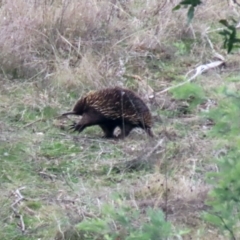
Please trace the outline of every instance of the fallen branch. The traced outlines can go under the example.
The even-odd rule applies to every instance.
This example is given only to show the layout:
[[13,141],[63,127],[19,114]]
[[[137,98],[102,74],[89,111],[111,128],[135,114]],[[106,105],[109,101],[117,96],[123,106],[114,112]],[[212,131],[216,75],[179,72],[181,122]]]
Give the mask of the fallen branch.
[[198,66],[198,67],[193,70],[189,71],[186,75],[186,76],[190,74],[191,72],[195,71],[195,74],[187,80],[183,82],[173,86],[169,87],[158,93],[159,94],[161,94],[169,91],[170,90],[171,90],[186,84],[190,82],[196,78],[198,76],[210,69],[218,67],[224,64],[224,61],[214,61],[216,62],[212,62],[208,64]]

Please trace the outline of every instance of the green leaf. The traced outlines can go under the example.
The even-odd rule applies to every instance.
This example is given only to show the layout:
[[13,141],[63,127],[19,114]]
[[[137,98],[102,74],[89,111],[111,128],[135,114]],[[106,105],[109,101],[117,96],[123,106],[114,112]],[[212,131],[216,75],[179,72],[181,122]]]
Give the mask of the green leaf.
[[180,10],[181,6],[188,7],[189,5],[189,9],[187,14],[188,18],[188,22],[189,24],[192,20],[194,16],[194,13],[195,7],[203,3],[199,0],[184,0],[182,1],[171,10],[173,11]]
[[229,25],[226,19],[223,19],[218,22],[220,23],[226,27],[229,27]]
[[221,31],[219,31],[219,34],[223,36],[224,40],[223,44],[223,48],[227,49],[228,54],[232,51],[234,47],[239,48],[240,46],[235,44],[240,42],[240,39],[237,38],[237,33],[235,25],[234,25],[236,21],[233,18],[232,20],[233,24],[230,24],[227,20],[223,19],[219,21],[219,22],[227,28]]
[[188,23],[189,25],[192,20],[194,16],[194,9],[195,11],[194,6],[191,6],[189,9],[187,14],[188,18]]
[[181,5],[179,4],[175,6],[172,10],[172,11],[176,11],[180,9],[181,7]]

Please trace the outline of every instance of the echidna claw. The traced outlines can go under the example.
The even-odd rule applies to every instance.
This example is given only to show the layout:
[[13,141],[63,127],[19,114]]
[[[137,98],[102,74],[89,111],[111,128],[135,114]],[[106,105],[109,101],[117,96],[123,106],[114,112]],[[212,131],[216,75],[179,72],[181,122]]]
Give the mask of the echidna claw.
[[77,129],[77,124],[78,123],[74,122],[69,126],[69,130],[71,130],[76,131]]
[[69,126],[69,130],[72,130],[73,132],[78,131],[79,133],[84,129],[83,125],[79,124],[75,122],[74,122]]

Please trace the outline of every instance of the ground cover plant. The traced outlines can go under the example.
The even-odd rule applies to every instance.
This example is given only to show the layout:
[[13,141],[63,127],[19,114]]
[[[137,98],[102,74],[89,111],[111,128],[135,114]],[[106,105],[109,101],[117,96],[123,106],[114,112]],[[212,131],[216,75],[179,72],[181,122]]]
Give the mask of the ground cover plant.
[[[233,16],[238,17],[238,5],[233,1],[192,1],[198,5],[191,7],[191,1],[151,1],[73,0],[17,1],[3,0],[0,4],[0,164],[0,239],[115,239],[239,239],[239,183],[238,179],[239,167],[238,159],[239,153],[239,49],[233,44],[238,43],[238,31],[225,20]],[[122,86],[136,91],[147,104],[153,113],[155,139],[150,139],[142,130],[135,130],[124,140],[103,139],[101,129],[97,127],[88,128],[79,135],[68,131],[68,126],[75,117],[63,118],[59,117],[64,111],[69,111],[78,98],[89,91],[113,86]],[[182,7],[182,2],[190,8]]]

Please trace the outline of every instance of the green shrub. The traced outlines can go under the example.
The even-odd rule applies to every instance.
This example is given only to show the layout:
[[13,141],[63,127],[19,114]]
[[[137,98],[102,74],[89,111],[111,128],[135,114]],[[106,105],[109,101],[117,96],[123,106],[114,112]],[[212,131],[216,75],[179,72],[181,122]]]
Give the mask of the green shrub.
[[215,124],[211,132],[211,136],[217,139],[221,139],[219,146],[220,150],[216,160],[219,168],[218,172],[209,174],[209,181],[213,184],[214,188],[210,195],[210,200],[207,205],[211,206],[211,210],[205,214],[205,219],[218,227],[221,231],[226,231],[230,234],[232,239],[236,239],[237,231],[237,225],[239,224],[240,216],[240,178],[239,180],[240,172],[240,137],[240,127],[239,123],[240,109],[240,103],[238,94],[233,92],[229,93],[225,87],[222,92],[224,97],[219,101],[217,108],[211,111],[208,115],[215,123]]
[[142,221],[140,211],[130,208],[125,207],[115,208],[109,206],[105,206],[102,213],[101,217],[83,221],[76,226],[76,229],[81,232],[84,232],[85,239],[89,239],[90,236],[92,240],[93,239],[100,239],[113,240],[117,239],[132,240],[152,240],[159,239],[157,240],[165,239],[171,235],[172,231],[170,223],[166,221],[163,212],[160,210],[156,210],[149,208],[146,210],[147,220]]

